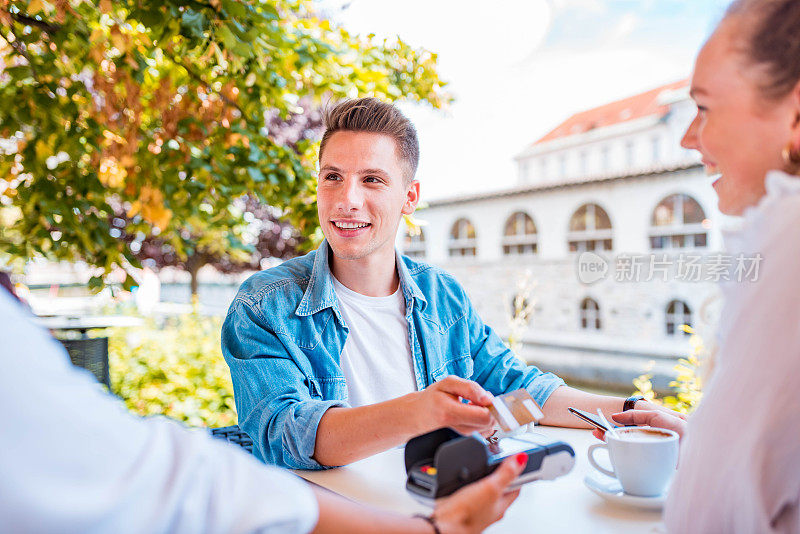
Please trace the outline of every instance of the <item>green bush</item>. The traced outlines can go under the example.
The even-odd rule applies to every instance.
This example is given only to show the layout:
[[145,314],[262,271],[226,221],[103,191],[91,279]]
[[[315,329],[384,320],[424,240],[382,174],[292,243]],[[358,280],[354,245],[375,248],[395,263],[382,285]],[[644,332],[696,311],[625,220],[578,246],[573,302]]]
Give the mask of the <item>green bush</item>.
[[168,319],[162,326],[150,319],[141,327],[112,329],[109,344],[109,351],[112,391],[122,399],[130,410],[140,415],[160,414],[196,426],[216,427],[236,424],[237,418],[229,370],[222,356],[220,346],[221,319],[217,317],[204,317],[194,313]]

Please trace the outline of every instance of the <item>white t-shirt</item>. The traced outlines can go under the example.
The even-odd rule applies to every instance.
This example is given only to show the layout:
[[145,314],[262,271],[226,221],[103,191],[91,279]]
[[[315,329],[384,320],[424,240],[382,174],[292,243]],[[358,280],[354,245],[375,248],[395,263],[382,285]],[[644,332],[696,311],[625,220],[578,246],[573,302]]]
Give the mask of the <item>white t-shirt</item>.
[[757,208],[747,209],[741,230],[726,233],[726,247],[736,266],[738,254],[749,259],[760,253],[762,258],[756,282],[730,281],[721,285],[726,303],[719,321],[724,329],[714,370],[699,407],[690,419],[681,447],[679,468],[667,501],[664,518],[670,532],[683,534],[702,533],[800,533],[800,406],[796,383],[800,375],[800,179],[772,171],[765,180],[767,193]]
[[318,511],[316,500],[306,484],[290,473],[265,466],[239,448],[211,438],[205,429],[190,430],[165,418],[141,419],[130,414],[120,400],[107,395],[88,373],[71,366],[64,348],[33,322],[30,316],[6,291],[0,288],[0,412],[0,532],[129,533],[307,533],[316,523]]
[[339,307],[349,331],[340,359],[340,364],[346,380],[348,391],[348,402],[352,408],[393,399],[417,390],[410,345],[408,325],[405,315],[405,300],[400,287],[394,294],[384,297],[371,297],[362,295],[344,286],[331,274],[332,283],[339,302]]

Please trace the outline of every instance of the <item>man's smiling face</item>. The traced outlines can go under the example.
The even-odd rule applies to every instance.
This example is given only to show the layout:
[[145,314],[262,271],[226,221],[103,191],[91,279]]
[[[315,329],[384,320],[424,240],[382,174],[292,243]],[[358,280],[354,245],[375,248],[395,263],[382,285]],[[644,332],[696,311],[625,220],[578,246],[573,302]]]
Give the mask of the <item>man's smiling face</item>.
[[408,169],[399,156],[395,140],[386,135],[368,132],[338,131],[328,139],[321,156],[317,196],[318,215],[322,230],[336,258],[347,260],[358,260],[376,254],[394,254],[394,242],[401,215],[413,213],[417,203],[419,187],[418,182],[407,181]]

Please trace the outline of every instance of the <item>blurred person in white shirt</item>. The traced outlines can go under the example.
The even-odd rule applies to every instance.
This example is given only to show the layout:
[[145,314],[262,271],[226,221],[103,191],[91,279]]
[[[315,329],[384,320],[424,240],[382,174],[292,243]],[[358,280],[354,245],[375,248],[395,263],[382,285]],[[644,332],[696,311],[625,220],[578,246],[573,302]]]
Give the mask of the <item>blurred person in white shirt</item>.
[[138,311],[143,315],[150,315],[156,307],[160,301],[161,295],[161,283],[157,274],[146,264],[142,270],[139,277],[139,285],[135,292],[134,297]]

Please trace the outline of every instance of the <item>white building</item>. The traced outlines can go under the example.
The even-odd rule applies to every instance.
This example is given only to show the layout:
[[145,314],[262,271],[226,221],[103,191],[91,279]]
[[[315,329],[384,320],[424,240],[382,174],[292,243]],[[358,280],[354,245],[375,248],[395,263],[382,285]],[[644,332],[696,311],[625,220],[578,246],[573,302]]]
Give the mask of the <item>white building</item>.
[[[688,353],[688,337],[679,327],[686,322],[710,339],[716,312],[716,280],[735,274],[736,265],[724,265],[731,260],[713,255],[722,248],[720,226],[724,218],[716,208],[716,196],[696,154],[680,147],[680,138],[696,113],[685,80],[574,115],[517,155],[519,182],[513,189],[435,200],[416,215],[425,222],[420,237],[399,236],[399,246],[408,254],[447,269],[464,285],[485,322],[507,337],[511,332],[510,315],[514,298],[519,295],[534,307],[523,333],[522,357],[575,381],[625,387],[654,359],[657,383],[664,387],[677,358]],[[592,260],[608,262],[607,276],[593,283],[583,283],[577,274]],[[529,293],[518,286],[527,278],[535,286]],[[595,251],[601,256],[580,255],[586,251]]]

